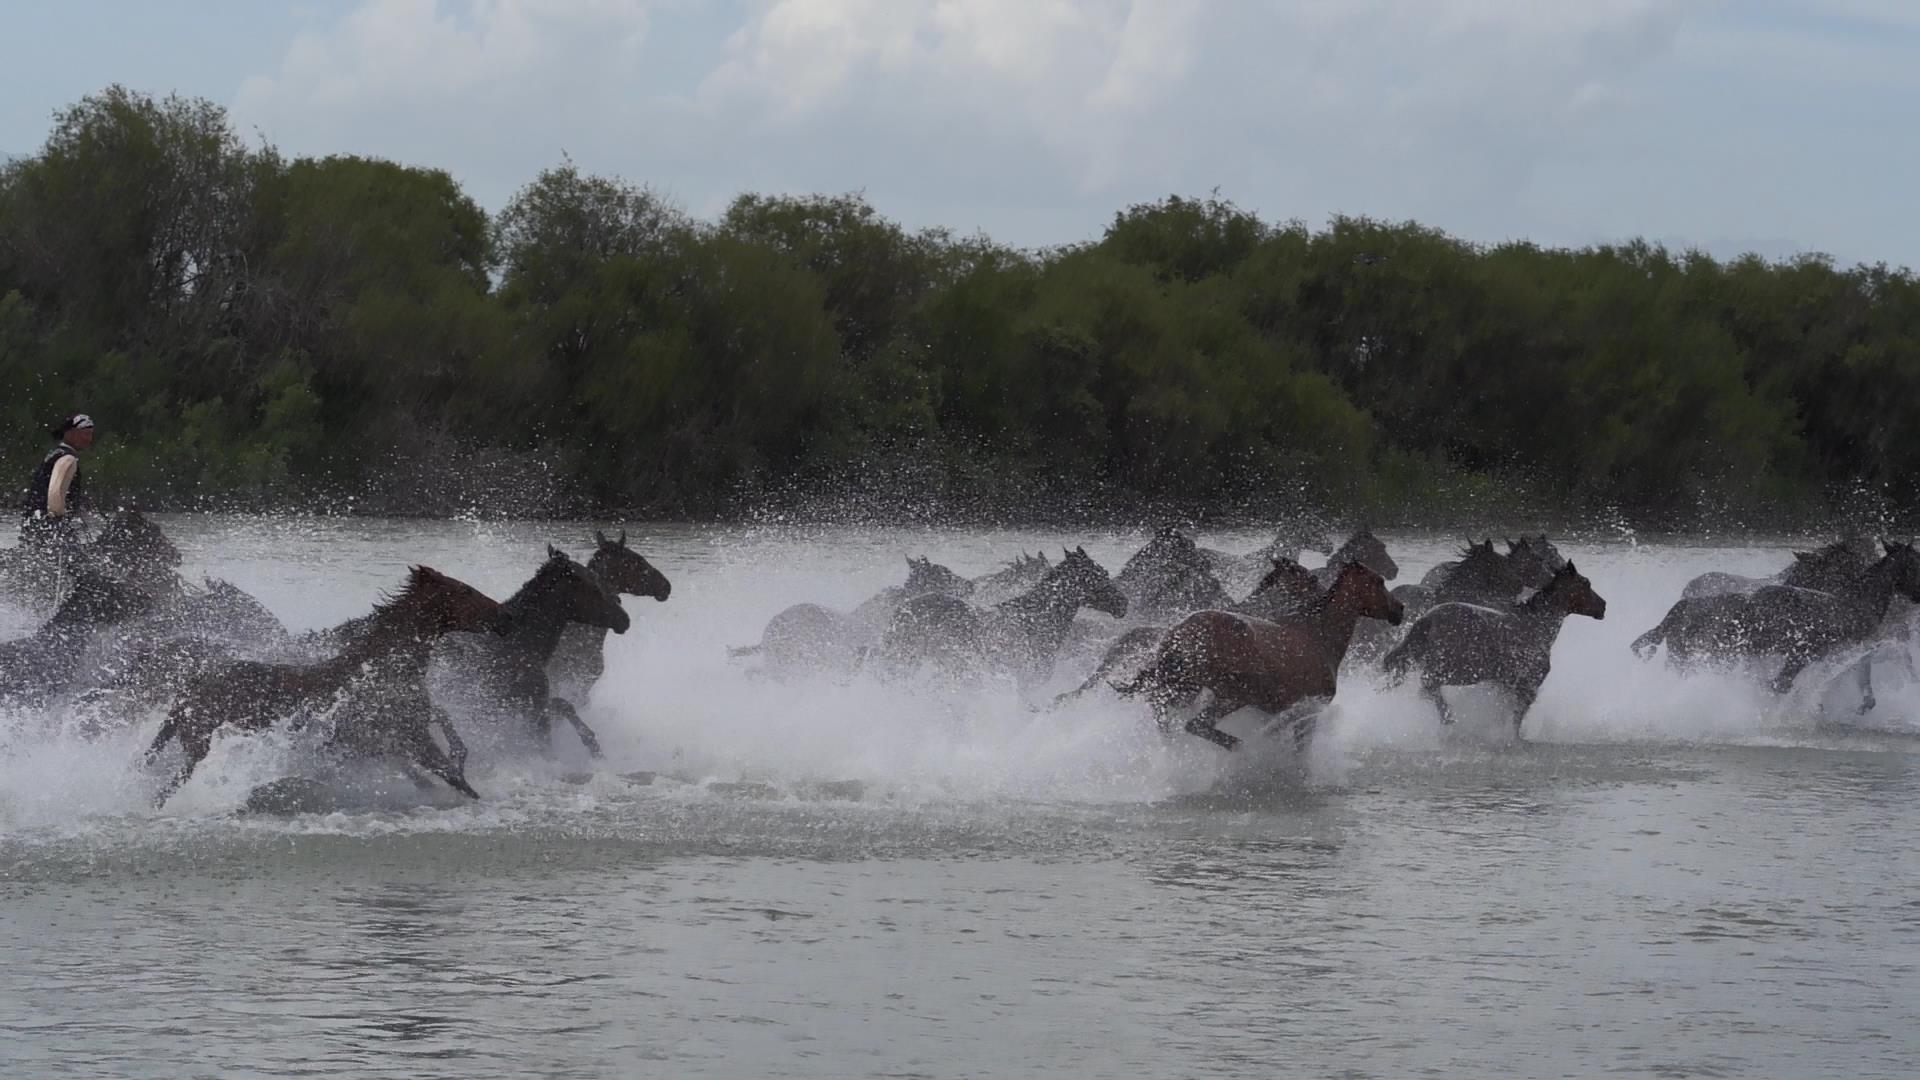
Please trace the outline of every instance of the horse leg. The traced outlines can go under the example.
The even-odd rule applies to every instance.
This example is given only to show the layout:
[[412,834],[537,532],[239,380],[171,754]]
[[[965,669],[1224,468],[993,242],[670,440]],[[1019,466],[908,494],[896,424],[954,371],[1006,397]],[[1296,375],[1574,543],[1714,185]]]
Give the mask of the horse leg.
[[154,804],[156,809],[163,807],[173,794],[188,781],[199,763],[210,753],[212,729],[193,723],[184,723],[175,730],[186,756],[181,768],[157,793]]
[[1218,721],[1242,707],[1243,703],[1236,700],[1223,698],[1216,693],[1214,699],[1197,715],[1185,723],[1185,731],[1213,742],[1227,750],[1235,750],[1241,741],[1235,736],[1218,730],[1216,726]]
[[1520,742],[1526,741],[1521,733],[1522,724],[1537,696],[1538,688],[1525,686],[1512,688],[1516,701],[1516,710],[1513,717],[1513,727],[1515,740]]
[[1789,653],[1780,671],[1772,681],[1771,687],[1773,694],[1784,695],[1790,691],[1797,676],[1809,662],[1810,658],[1798,653]]
[[432,713],[435,724],[439,727],[447,743],[447,749],[450,760],[464,773],[464,768],[468,755],[468,749],[454,727],[448,714],[443,710],[435,708]]
[[453,789],[474,799],[480,799],[479,795],[466,780],[463,767],[454,760],[434,742],[428,729],[423,726],[408,741],[406,752],[407,760],[414,766],[445,781]]
[[1436,676],[1423,673],[1421,688],[1422,696],[1432,701],[1438,711],[1441,725],[1451,725],[1453,721],[1450,708],[1443,695],[1443,684]]
[[1262,727],[1262,734],[1274,732],[1284,726],[1290,730],[1296,755],[1303,754],[1317,725],[1318,710],[1326,705],[1327,698],[1308,698],[1289,706]]
[[1871,712],[1877,705],[1872,683],[1871,668],[1872,655],[1870,651],[1867,655],[1863,656],[1858,666],[1858,678],[1862,699],[1857,711],[1861,715]]
[[[559,697],[552,697],[547,704],[547,709],[553,713],[557,713],[569,723],[580,739],[592,758],[598,759],[604,756],[595,734],[579,715],[571,703]],[[551,721],[547,726],[551,732]]]

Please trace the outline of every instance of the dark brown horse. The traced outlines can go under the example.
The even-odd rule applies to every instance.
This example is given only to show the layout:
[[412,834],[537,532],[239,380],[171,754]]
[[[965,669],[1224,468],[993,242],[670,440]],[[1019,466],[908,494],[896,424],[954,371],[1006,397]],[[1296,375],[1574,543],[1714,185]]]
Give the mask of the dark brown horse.
[[[606,627],[573,622],[565,627],[547,668],[554,695],[578,708],[584,706],[591,691],[604,672]],[[613,594],[649,597],[663,603],[671,596],[671,582],[641,554],[629,547],[624,529],[612,540],[599,530],[594,531],[595,549],[585,566]]]
[[1550,670],[1551,651],[1568,613],[1603,619],[1607,604],[1569,561],[1537,592],[1521,604],[1474,604],[1455,602],[1438,605],[1415,622],[1401,643],[1382,662],[1397,683],[1415,665],[1422,671],[1422,693],[1435,703],[1443,723],[1451,723],[1451,712],[1441,692],[1443,687],[1493,683],[1509,690],[1518,702],[1513,722],[1516,733]]
[[1220,611],[1203,611],[1187,617],[1166,635],[1145,667],[1130,683],[1113,687],[1124,695],[1146,694],[1163,729],[1170,725],[1170,714],[1193,703],[1203,691],[1212,691],[1213,699],[1185,725],[1186,730],[1232,750],[1240,740],[1217,729],[1218,721],[1248,705],[1291,722],[1296,749],[1303,747],[1313,731],[1313,705],[1332,699],[1336,691],[1338,673],[1357,621],[1364,617],[1399,623],[1403,606],[1389,595],[1381,575],[1356,561],[1342,567],[1331,587],[1304,612],[1271,621]]
[[[509,625],[500,605],[471,587],[429,568],[415,566],[402,590],[376,607],[341,654],[320,663],[302,665],[239,661],[220,663],[194,678],[169,713],[147,754],[150,763],[168,743],[178,738],[187,755],[181,769],[159,792],[155,804],[162,804],[184,783],[210,751],[213,735],[224,726],[257,733],[284,719],[301,728],[332,708],[334,725],[328,744],[358,756],[395,756],[473,798],[479,797],[464,777],[464,750],[451,726],[428,698],[423,679],[435,639],[448,632],[504,631]],[[430,726],[437,720],[451,744],[445,752],[431,738]]]
[[553,720],[562,719],[570,726],[593,758],[603,756],[596,736],[572,704],[552,693],[547,669],[564,631],[576,625],[624,635],[631,622],[614,593],[591,570],[549,545],[547,556],[531,578],[501,605],[511,627],[504,635],[470,636],[463,641],[451,639],[445,644],[460,696],[476,699],[483,714],[503,717],[522,726],[543,751],[551,746]]
[[[1324,590],[1317,585],[1311,572],[1290,558],[1276,557],[1270,561],[1269,571],[1247,598],[1228,606],[1227,611],[1270,621],[1300,612],[1320,597]],[[1106,683],[1114,672],[1124,669],[1137,669],[1148,660],[1168,630],[1164,625],[1146,625],[1129,628],[1109,645],[1099,664],[1079,686],[1056,697],[1053,703],[1057,706],[1082,695],[1094,687]]]

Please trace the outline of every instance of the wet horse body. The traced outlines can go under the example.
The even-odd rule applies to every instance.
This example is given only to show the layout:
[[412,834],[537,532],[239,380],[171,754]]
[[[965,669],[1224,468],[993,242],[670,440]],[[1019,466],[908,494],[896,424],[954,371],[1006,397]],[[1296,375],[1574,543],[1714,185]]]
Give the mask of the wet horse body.
[[1843,538],[1811,552],[1794,552],[1792,564],[1766,579],[1749,577],[1722,572],[1711,572],[1694,577],[1683,589],[1682,599],[1693,599],[1732,594],[1750,594],[1772,585],[1781,585],[1827,592],[1837,592],[1862,575],[1876,560],[1877,555],[1868,539],[1856,536]]
[[1785,693],[1806,665],[1833,654],[1842,647],[1868,640],[1882,625],[1895,594],[1920,602],[1920,555],[1911,544],[1885,542],[1885,556],[1834,592],[1784,585],[1768,585],[1750,593],[1732,593],[1686,598],[1676,602],[1660,623],[1630,644],[1634,653],[1645,660],[1664,643],[1670,665],[1684,668],[1702,659],[1727,660],[1780,655],[1784,664],[1770,684],[1775,693]]
[[1202,547],[1200,553],[1212,574],[1230,594],[1257,591],[1259,581],[1264,580],[1275,560],[1297,561],[1302,553],[1309,550],[1329,555],[1334,552],[1334,545],[1326,528],[1317,523],[1303,519],[1289,523],[1279,531],[1271,542],[1253,551],[1238,555]]
[[1572,562],[1567,562],[1531,597],[1520,603],[1445,603],[1433,608],[1414,623],[1403,640],[1381,663],[1397,683],[1414,667],[1420,668],[1422,693],[1436,705],[1443,723],[1453,722],[1442,688],[1492,683],[1507,689],[1517,700],[1512,724],[1517,732],[1551,669],[1551,653],[1567,614],[1604,619],[1606,604]]
[[972,579],[971,601],[980,606],[994,606],[1028,591],[1042,580],[1052,565],[1043,551],[1029,556],[1025,551],[999,570]]
[[[393,756],[473,798],[479,797],[463,776],[465,751],[443,713],[433,707],[425,686],[425,672],[435,640],[447,632],[501,630],[507,625],[499,604],[467,585],[425,567],[414,567],[402,592],[378,606],[336,657],[307,665],[240,660],[218,663],[192,680],[171,710],[146,755],[151,762],[173,740],[181,742],[186,761],[155,798],[162,805],[192,774],[211,749],[213,735],[224,726],[255,733],[285,720],[300,728],[331,711],[333,728],[327,744],[350,755],[369,757]],[[451,745],[444,751],[432,740],[430,726],[437,720]]]
[[551,546],[548,555],[534,575],[501,606],[509,626],[504,634],[450,640],[441,648],[449,654],[462,697],[479,700],[482,715],[492,714],[519,725],[542,751],[551,748],[553,720],[565,720],[592,757],[602,756],[597,737],[570,702],[553,694],[547,669],[566,629],[576,625],[623,634],[631,623],[616,596],[595,573]]
[[[610,627],[575,621],[564,626],[546,669],[553,696],[577,709],[585,706],[592,689],[605,671],[605,638]],[[648,597],[660,603],[669,600],[672,583],[642,555],[628,545],[626,531],[611,539],[597,529],[594,534],[595,548],[585,567],[616,599],[622,595]]]
[[1146,695],[1162,728],[1169,727],[1172,712],[1192,705],[1202,693],[1212,692],[1212,700],[1185,725],[1187,731],[1231,750],[1240,740],[1218,729],[1217,722],[1247,706],[1291,722],[1296,747],[1303,747],[1314,729],[1311,707],[1331,699],[1336,692],[1339,671],[1358,620],[1364,617],[1399,622],[1404,607],[1388,594],[1381,575],[1357,561],[1342,567],[1332,585],[1304,612],[1269,620],[1223,611],[1202,611],[1187,617],[1169,631],[1133,681],[1113,687],[1124,696]]
[[1129,610],[1135,619],[1153,622],[1168,622],[1197,610],[1225,608],[1232,598],[1214,575],[1210,561],[1189,535],[1174,526],[1159,529],[1147,543],[1126,562],[1112,582],[1126,598]]
[[956,673],[984,667],[1011,673],[1025,686],[1048,679],[1078,611],[1087,606],[1117,618],[1126,617],[1130,602],[1104,570],[1081,547],[1067,553],[1030,591],[983,611],[955,597],[933,593],[913,598],[899,607],[877,651],[883,664],[892,674],[901,675],[927,662]]
[[966,608],[962,598],[972,593],[974,584],[928,558],[907,558],[909,575],[904,586],[891,586],[847,613],[813,603],[795,604],[771,617],[758,644],[730,649],[733,657],[761,657],[763,673],[777,677],[824,673],[850,673],[859,666],[867,652],[882,640],[904,607],[928,596],[950,597]]
[[[1298,613],[1316,600],[1324,592],[1313,579],[1312,573],[1290,558],[1274,558],[1268,572],[1247,598],[1229,605],[1223,611],[1270,621]],[[1079,686],[1058,696],[1055,704],[1078,697],[1109,679],[1114,672],[1124,669],[1136,669],[1146,662],[1167,632],[1166,625],[1142,625],[1129,628],[1111,643],[1095,668]]]
[[156,603],[151,596],[133,586],[90,570],[78,572],[67,596],[49,619],[27,637],[0,643],[0,703],[38,707],[54,696],[71,689],[94,637],[103,629],[146,614]]

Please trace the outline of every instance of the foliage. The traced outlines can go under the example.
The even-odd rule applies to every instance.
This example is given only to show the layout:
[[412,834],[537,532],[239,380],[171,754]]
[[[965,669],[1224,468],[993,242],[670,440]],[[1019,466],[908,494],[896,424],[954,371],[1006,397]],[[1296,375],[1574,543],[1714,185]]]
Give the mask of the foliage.
[[43,150],[0,171],[0,443],[22,472],[39,457],[46,420],[76,406],[99,417],[103,439],[88,465],[93,484],[153,505],[272,506],[340,500],[393,513],[622,511],[723,516],[776,502],[817,508],[857,498],[903,513],[1257,515],[1309,503],[1382,519],[1529,505],[1550,514],[1602,513],[1658,523],[1772,522],[1860,504],[1920,507],[1920,450],[1900,436],[1920,422],[1920,286],[1905,269],[1836,267],[1825,258],[1721,261],[1637,242],[1572,250],[1472,245],[1419,225],[1337,217],[1323,229],[1265,221],[1214,195],[1126,207],[1096,241],[1038,253],[898,225],[857,196],[740,196],[714,222],[697,221],[647,189],[561,164],[540,174],[490,220],[446,172],[354,157],[294,158],[243,143],[217,105],[110,88],[59,114]]

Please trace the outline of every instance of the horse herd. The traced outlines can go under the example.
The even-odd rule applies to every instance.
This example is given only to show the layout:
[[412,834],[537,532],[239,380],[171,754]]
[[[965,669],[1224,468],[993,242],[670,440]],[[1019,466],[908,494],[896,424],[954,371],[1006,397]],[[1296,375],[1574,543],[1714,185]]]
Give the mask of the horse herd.
[[[1383,542],[1363,527],[1337,548],[1318,530],[1290,530],[1255,552],[1235,554],[1201,548],[1187,531],[1164,527],[1112,576],[1081,548],[1019,557],[997,572],[971,580],[925,558],[908,558],[906,580],[849,611],[802,603],[775,614],[757,643],[730,651],[766,679],[830,676],[1008,678],[1030,693],[1058,677],[1064,656],[1092,659],[1091,672],[1044,709],[1102,688],[1145,700],[1163,731],[1179,726],[1230,751],[1241,741],[1217,725],[1248,707],[1302,748],[1343,677],[1417,678],[1443,724],[1453,719],[1443,689],[1493,683],[1513,696],[1515,735],[1549,673],[1552,649],[1567,615],[1604,619],[1607,603],[1544,535],[1470,545],[1415,583],[1388,587],[1400,570]],[[594,757],[601,747],[578,711],[602,670],[606,634],[630,628],[621,595],[668,599],[670,582],[625,540],[599,533],[584,564],[551,546],[526,583],[503,603],[431,568],[418,567],[367,615],[296,638],[257,600],[224,581],[192,585],[177,574],[181,555],[153,522],[127,510],[61,561],[54,614],[29,636],[0,644],[0,707],[41,707],[61,701],[93,731],[129,727],[156,711],[165,715],[145,757],[154,764],[177,742],[181,761],[158,787],[159,804],[190,779],[219,732],[316,731],[322,746],[343,757],[391,759],[424,788],[438,781],[477,799],[464,771],[469,752],[448,707],[497,745],[519,743],[549,753],[560,720]],[[1909,544],[1848,538],[1804,554],[1771,579],[1702,574],[1632,650],[1648,658],[1664,645],[1674,666],[1781,658],[1771,688],[1784,694],[1806,666],[1896,631],[1895,598],[1920,602],[1920,554]],[[0,587],[35,588],[49,579],[18,551],[0,552]],[[1871,667],[1858,665],[1864,709],[1872,706]],[[1327,553],[1326,565],[1310,570],[1297,560],[1307,548]]]
[[[1319,709],[1336,694],[1341,678],[1376,671],[1393,685],[1415,674],[1443,724],[1453,721],[1444,688],[1492,684],[1512,695],[1515,736],[1551,670],[1551,653],[1567,615],[1604,619],[1607,605],[1589,580],[1542,535],[1470,544],[1415,583],[1388,588],[1400,569],[1382,541],[1363,527],[1337,548],[1314,531],[1283,531],[1269,546],[1241,555],[1202,548],[1185,530],[1163,527],[1112,576],[1078,547],[1053,560],[1025,553],[996,573],[970,580],[924,558],[909,558],[907,579],[846,613],[816,604],[797,604],[772,617],[758,643],[732,650],[734,657],[759,659],[758,675],[779,678],[868,670],[889,678],[928,668],[947,673],[1000,673],[1031,690],[1052,679],[1064,655],[1099,657],[1077,687],[1052,699],[1055,706],[1104,686],[1125,697],[1144,697],[1163,730],[1175,725],[1230,750],[1241,741],[1218,722],[1249,706],[1268,716],[1262,732],[1289,732],[1298,748],[1310,738]],[[1675,667],[1779,657],[1783,665],[1770,685],[1783,694],[1806,665],[1898,631],[1909,614],[1892,603],[1920,601],[1920,556],[1909,544],[1852,537],[1803,554],[1773,579],[1749,579],[1716,572],[1694,579],[1660,625],[1632,643],[1635,654],[1649,657],[1664,643]],[[1871,668],[1864,658],[1857,666],[1863,711],[1872,707]],[[1325,566],[1309,570],[1297,560],[1308,549],[1329,553]],[[1082,608],[1106,614],[1108,619],[1085,619]]]
[[[631,626],[620,595],[669,599],[670,581],[619,536],[595,532],[595,548],[584,564],[552,547],[525,584],[503,603],[427,566],[412,567],[400,587],[364,616],[295,638],[260,602],[225,581],[191,585],[177,575],[180,553],[154,523],[133,511],[113,516],[97,540],[69,552],[54,613],[32,635],[0,645],[0,706],[41,707],[63,700],[96,731],[130,726],[157,709],[165,716],[145,756],[152,764],[176,741],[184,758],[159,789],[155,804],[164,804],[209,753],[216,732],[256,733],[277,727],[321,732],[321,745],[343,757],[391,759],[424,788],[434,776],[458,792],[478,798],[465,776],[468,749],[446,710],[447,698],[464,699],[463,722],[485,724],[494,743],[551,746],[553,721],[564,720],[593,757],[601,755],[598,740],[577,711],[603,670],[605,635]],[[24,575],[17,554],[0,569],[0,582],[28,589],[45,579]],[[448,670],[430,694],[428,672],[435,660]]]

